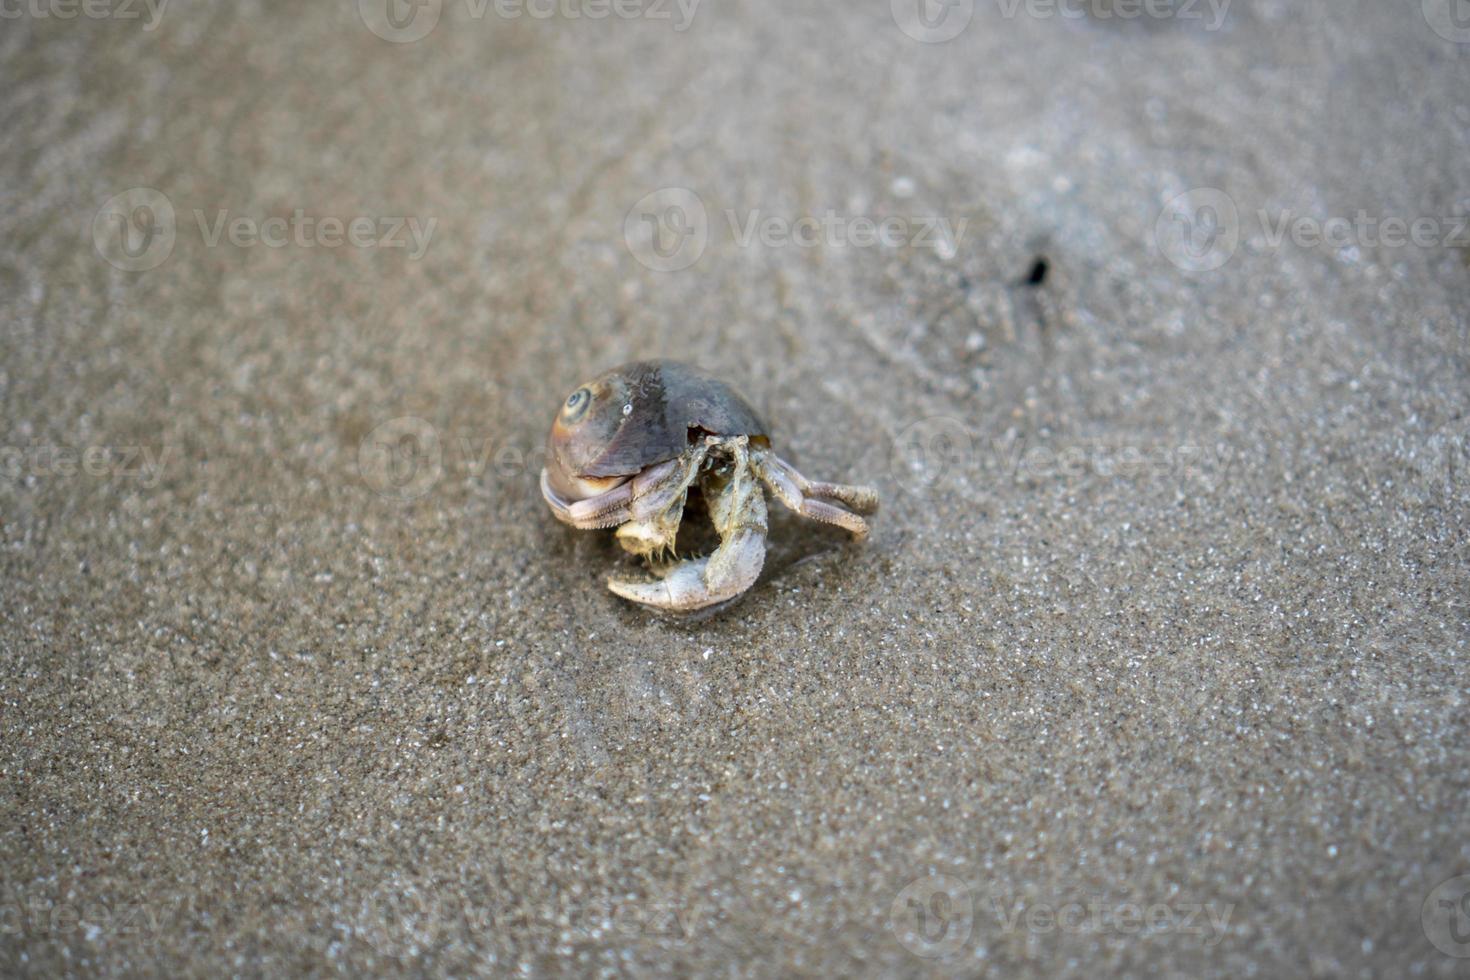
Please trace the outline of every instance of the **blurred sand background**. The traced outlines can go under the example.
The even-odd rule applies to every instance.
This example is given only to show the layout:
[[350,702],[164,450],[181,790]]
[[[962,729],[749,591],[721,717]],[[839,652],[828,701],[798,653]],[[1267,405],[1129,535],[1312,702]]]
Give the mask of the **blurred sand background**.
[[[1470,40],[1441,1],[1177,4],[1131,19],[1122,0],[1052,8],[988,0],[918,9],[881,3],[647,2],[627,18],[568,0],[553,14],[449,0],[385,12],[372,2],[95,4],[105,17],[26,0],[0,25],[0,973],[199,976],[323,973],[1102,976],[1470,976],[1470,915],[1457,908],[1470,874],[1469,551],[1470,246]],[[655,619],[614,599],[601,582],[623,560],[611,539],[556,526],[537,495],[535,457],[559,399],[587,374],[637,356],[678,356],[722,371],[771,417],[782,448],[811,476],[878,485],[885,503],[867,548],[774,511],[768,572],[733,612],[695,624]],[[1324,245],[1273,236],[1281,217],[1321,222],[1430,218],[1433,241],[1397,245],[1357,228]],[[253,243],[248,229],[296,214],[374,229],[365,244]],[[871,244],[861,219],[888,226],[901,240]]]

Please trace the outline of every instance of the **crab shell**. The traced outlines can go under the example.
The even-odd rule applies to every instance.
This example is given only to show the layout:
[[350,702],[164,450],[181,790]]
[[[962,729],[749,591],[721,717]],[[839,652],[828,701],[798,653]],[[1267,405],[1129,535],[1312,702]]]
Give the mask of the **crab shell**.
[[649,360],[620,365],[578,388],[562,405],[547,442],[547,475],[551,488],[568,502],[590,498],[653,466],[682,456],[695,440],[708,436],[748,436],[753,445],[769,446],[768,430],[754,409],[728,384],[690,365],[671,360]]

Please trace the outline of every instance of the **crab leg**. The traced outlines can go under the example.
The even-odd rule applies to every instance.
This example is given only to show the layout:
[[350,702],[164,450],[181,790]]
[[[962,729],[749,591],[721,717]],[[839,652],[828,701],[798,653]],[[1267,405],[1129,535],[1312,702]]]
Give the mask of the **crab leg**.
[[576,502],[568,501],[559,495],[550,485],[547,471],[543,468],[540,479],[540,487],[544,499],[558,520],[575,528],[587,530],[613,526],[621,521],[620,515],[626,512],[632,497],[632,481],[627,481],[599,495]]
[[634,479],[636,483],[650,473],[668,468],[667,472],[635,487],[633,501],[627,521],[618,528],[616,537],[625,550],[645,558],[651,558],[673,550],[683,515],[688,489],[698,475],[708,452],[705,444],[693,446],[682,458],[658,466]]
[[724,448],[734,458],[730,471],[710,474],[705,485],[711,517],[722,542],[709,557],[675,563],[654,582],[639,582],[610,578],[607,585],[615,594],[635,602],[672,612],[691,612],[733,599],[751,587],[759,576],[765,556],[766,510],[760,485],[752,476],[745,436],[724,442]]
[[872,488],[809,481],[788,463],[770,451],[758,449],[751,452],[751,462],[755,472],[784,505],[803,516],[841,527],[860,539],[868,535],[868,526],[861,516],[874,513],[878,507],[878,495]]
[[546,470],[542,470],[540,482],[542,494],[557,519],[576,528],[586,530],[608,528],[636,519],[645,519],[666,510],[676,497],[686,490],[693,477],[688,459],[676,459],[649,468],[636,476],[601,494],[575,502],[568,502],[551,488]]

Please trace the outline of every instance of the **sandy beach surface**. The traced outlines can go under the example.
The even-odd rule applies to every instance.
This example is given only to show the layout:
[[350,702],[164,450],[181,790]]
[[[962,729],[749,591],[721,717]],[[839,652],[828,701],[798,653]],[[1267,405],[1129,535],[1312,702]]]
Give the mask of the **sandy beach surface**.
[[[1463,2],[971,0],[799,4],[750,0],[336,0],[320,3],[23,0],[0,9],[0,974],[30,976],[476,975],[1470,977],[1470,49]],[[647,355],[682,358],[722,373],[770,418],[779,448],[812,477],[876,485],[884,503],[865,547],[773,507],[766,572],[734,609],[695,622],[655,618],[607,593],[604,577],[632,566],[610,537],[554,523],[536,491],[540,449],[559,401],[587,375]]]

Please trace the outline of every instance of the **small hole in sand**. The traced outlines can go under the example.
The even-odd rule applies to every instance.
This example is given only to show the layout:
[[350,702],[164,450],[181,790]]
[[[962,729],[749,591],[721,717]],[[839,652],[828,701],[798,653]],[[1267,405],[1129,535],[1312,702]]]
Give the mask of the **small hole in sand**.
[[1049,263],[1045,256],[1037,256],[1026,278],[1026,285],[1034,288],[1039,287],[1045,282],[1049,272]]

